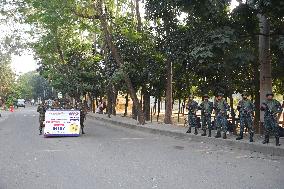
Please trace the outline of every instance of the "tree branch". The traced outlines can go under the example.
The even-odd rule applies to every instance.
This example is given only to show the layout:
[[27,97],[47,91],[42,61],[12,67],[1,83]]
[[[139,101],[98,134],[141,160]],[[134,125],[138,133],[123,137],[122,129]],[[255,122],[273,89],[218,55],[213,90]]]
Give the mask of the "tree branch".
[[75,15],[79,17],[93,20],[98,19],[100,19],[100,16],[98,15],[91,15],[85,14],[82,12],[78,12],[78,11],[74,9],[72,10]]

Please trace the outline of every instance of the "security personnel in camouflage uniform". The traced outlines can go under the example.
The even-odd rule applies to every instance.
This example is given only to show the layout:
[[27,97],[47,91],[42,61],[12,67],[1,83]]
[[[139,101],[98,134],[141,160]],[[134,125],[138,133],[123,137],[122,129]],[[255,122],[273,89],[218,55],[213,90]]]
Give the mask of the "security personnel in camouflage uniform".
[[236,139],[236,140],[240,140],[243,139],[243,134],[245,125],[248,128],[250,136],[250,142],[253,142],[253,137],[254,133],[253,128],[253,112],[255,111],[255,107],[253,103],[248,99],[248,95],[245,91],[242,95],[242,97],[243,99],[239,101],[237,108],[239,112],[240,126],[240,134]]
[[276,146],[280,146],[279,139],[279,134],[278,117],[277,119],[278,114],[282,112],[283,110],[279,101],[273,99],[274,95],[271,91],[266,94],[266,98],[268,98],[263,102],[261,106],[261,110],[264,111],[264,120],[265,134],[265,138],[263,142],[263,144],[269,143],[269,135],[271,131],[274,133],[276,140]]
[[220,138],[221,136],[221,128],[223,132],[223,139],[225,139],[227,138],[226,134],[227,130],[227,111],[229,110],[229,106],[224,98],[222,93],[218,93],[216,101],[214,103],[214,107],[216,120],[217,134],[215,137],[216,138]]
[[59,99],[56,98],[53,103],[51,109],[61,109],[60,102],[59,104]]
[[77,103],[77,108],[80,112],[80,124],[82,132],[82,134],[85,134],[84,129],[84,120],[85,122],[87,112],[85,106],[80,102],[81,103]]
[[194,99],[193,95],[190,95],[188,99],[188,103],[187,103],[186,107],[188,111],[188,120],[189,128],[187,132],[185,133],[191,133],[191,127],[194,127],[195,129],[195,133],[193,134],[197,135],[198,134],[197,129],[197,120],[196,113],[198,109],[198,104]]
[[207,127],[209,132],[208,137],[211,137],[211,132],[212,128],[211,121],[211,116],[213,109],[213,103],[209,101],[209,97],[206,93],[203,97],[203,100],[199,107],[199,108],[201,111],[201,116],[202,126],[203,134],[200,135],[202,136],[206,136],[206,128],[207,130]]
[[39,135],[43,134],[42,133],[42,130],[44,126],[45,117],[46,107],[45,103],[43,100],[42,103],[38,106],[37,111],[37,113],[38,111],[40,115],[39,118],[39,125],[40,123],[39,128],[39,133],[40,131]]
[[73,108],[70,101],[67,99],[66,98],[65,103],[63,108],[68,110],[73,109]]

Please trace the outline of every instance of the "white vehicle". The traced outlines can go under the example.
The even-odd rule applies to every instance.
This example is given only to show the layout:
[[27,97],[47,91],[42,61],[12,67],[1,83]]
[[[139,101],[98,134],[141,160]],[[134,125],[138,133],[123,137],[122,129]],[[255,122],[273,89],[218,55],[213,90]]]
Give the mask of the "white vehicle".
[[23,99],[18,99],[17,102],[17,108],[20,107],[24,107],[25,109],[25,100]]

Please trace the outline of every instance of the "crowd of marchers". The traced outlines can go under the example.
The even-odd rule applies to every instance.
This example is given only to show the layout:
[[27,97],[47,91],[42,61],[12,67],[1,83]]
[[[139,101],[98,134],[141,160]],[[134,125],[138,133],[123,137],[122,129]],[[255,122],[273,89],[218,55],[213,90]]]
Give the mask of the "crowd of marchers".
[[[200,105],[194,99],[193,95],[190,95],[186,107],[188,111],[188,119],[187,121],[189,128],[186,133],[191,133],[192,128],[194,128],[194,134],[198,135],[197,122],[198,124],[196,112],[201,109],[201,119],[203,134],[202,132],[201,136],[206,136],[208,131],[208,137],[211,137],[212,126],[211,119],[214,110],[215,116],[215,125],[217,129],[217,133],[215,138],[219,138],[223,137],[223,139],[227,139],[228,121],[228,113],[230,108],[226,101],[223,97],[224,95],[222,93],[218,93],[214,101],[215,102],[211,102],[207,94],[203,95],[203,99]],[[269,143],[269,138],[270,134],[274,134],[276,141],[276,146],[280,146],[279,140],[280,134],[278,123],[278,114],[282,113],[283,109],[279,101],[275,100],[273,92],[267,92],[265,101],[261,105],[260,109],[264,112],[264,128],[265,128],[263,144]],[[249,98],[247,93],[243,91],[242,98],[238,103],[237,108],[239,112],[240,126],[240,132],[236,140],[243,140],[244,128],[247,127],[250,136],[248,141],[253,142],[254,140],[253,117],[255,110],[255,106]],[[221,132],[223,135],[222,137]]]

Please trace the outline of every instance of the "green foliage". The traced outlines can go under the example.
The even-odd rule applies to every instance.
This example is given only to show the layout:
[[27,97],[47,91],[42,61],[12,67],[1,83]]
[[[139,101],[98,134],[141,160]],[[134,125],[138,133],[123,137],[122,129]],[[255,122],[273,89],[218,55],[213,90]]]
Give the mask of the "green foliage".
[[[192,0],[188,1],[180,0],[145,0],[146,16],[142,21],[142,26],[138,26],[138,19],[135,8],[134,1],[128,0],[104,0],[105,12],[111,37],[124,62],[123,66],[119,67],[110,53],[111,49],[106,43],[94,4],[94,1],[72,0],[61,1],[57,0],[24,0],[18,5],[18,12],[21,16],[23,21],[31,25],[34,39],[30,44],[36,54],[40,68],[40,74],[58,91],[77,97],[86,93],[91,93],[97,97],[106,95],[108,85],[112,85],[119,91],[126,92],[127,88],[124,81],[124,74],[128,74],[136,91],[140,90],[149,92],[153,96],[159,98],[164,96],[166,79],[166,60],[170,60],[173,64],[173,88],[175,98],[183,98],[192,92],[199,94],[208,93],[212,95],[222,91],[228,96],[236,92],[248,91],[252,93],[258,91],[256,86],[258,68],[258,45],[257,36],[259,32],[258,13],[268,16],[271,26],[271,57],[273,68],[273,82],[275,91],[283,94],[283,57],[284,41],[282,35],[284,4],[280,1],[273,1],[255,0],[242,3],[234,10],[229,10],[230,0],[224,0]],[[20,93],[28,97],[35,96],[30,92],[29,85],[21,83],[27,87],[26,91],[19,89]],[[37,85],[45,81],[37,78]],[[40,87],[35,87],[41,91]]]
[[22,99],[36,99],[40,98],[43,99],[47,99],[52,97],[52,89],[51,87],[45,79],[37,73],[33,71],[34,72],[29,72],[22,75],[18,78],[15,85],[13,94],[12,94],[15,98],[15,99],[19,98]]
[[7,98],[10,93],[12,93],[15,80],[15,75],[13,71],[10,66],[10,64],[7,59],[1,60],[0,63],[0,97],[5,98]]

